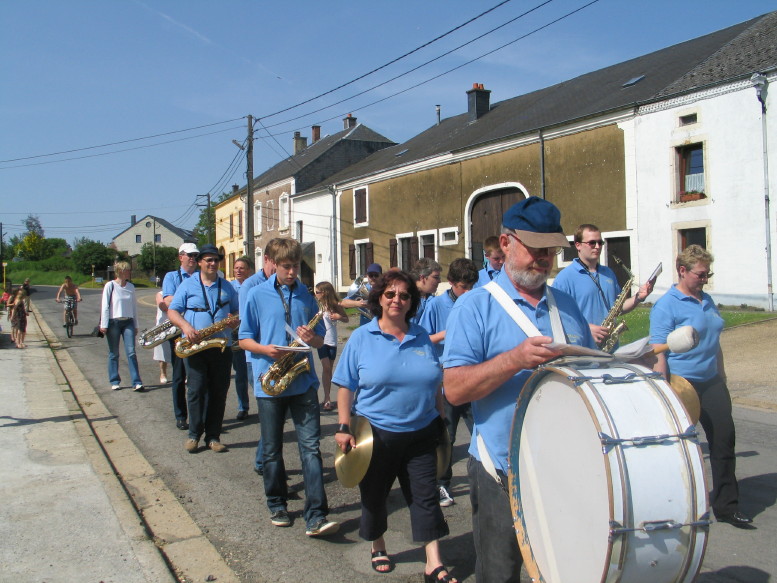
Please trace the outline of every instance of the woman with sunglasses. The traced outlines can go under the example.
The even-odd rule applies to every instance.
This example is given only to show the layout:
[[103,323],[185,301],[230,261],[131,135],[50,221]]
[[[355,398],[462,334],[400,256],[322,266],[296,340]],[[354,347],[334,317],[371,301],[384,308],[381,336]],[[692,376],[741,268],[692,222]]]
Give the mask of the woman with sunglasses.
[[665,343],[669,333],[678,327],[690,325],[700,333],[698,347],[682,354],[670,353],[659,353],[653,370],[662,373],[667,380],[670,374],[682,376],[691,383],[699,396],[701,407],[700,421],[708,441],[713,484],[710,496],[710,504],[718,521],[727,522],[738,527],[750,528],[752,519],[738,509],[738,485],[735,473],[735,429],[732,414],[731,398],[727,387],[720,338],[724,323],[711,296],[702,290],[712,276],[711,267],[713,255],[698,245],[690,245],[676,257],[677,282],[656,303],[650,313],[650,343]]
[[336,357],[338,344],[337,331],[337,322],[347,323],[350,319],[339,302],[333,285],[327,281],[318,283],[315,287],[315,298],[324,311],[323,319],[325,327],[324,345],[318,349],[318,354],[322,367],[323,403],[321,408],[325,411],[333,411],[335,407],[330,399],[333,364]]
[[[362,508],[359,534],[363,539],[371,541],[371,567],[377,573],[390,573],[395,565],[387,554],[384,534],[387,529],[387,497],[397,477],[410,511],[413,540],[424,544],[426,553],[425,582],[457,582],[442,564],[438,539],[450,533],[440,508],[436,479],[436,449],[443,432],[441,383],[442,375],[435,349],[424,329],[410,322],[420,302],[420,294],[412,277],[404,271],[392,270],[381,276],[369,291],[368,306],[376,318],[354,331],[344,349],[332,381],[341,387],[338,392],[339,428],[335,436],[338,447],[345,451],[356,444],[350,429],[351,409],[371,423],[373,435],[373,455],[365,476],[359,484]],[[354,395],[358,390],[358,401],[354,406]]]

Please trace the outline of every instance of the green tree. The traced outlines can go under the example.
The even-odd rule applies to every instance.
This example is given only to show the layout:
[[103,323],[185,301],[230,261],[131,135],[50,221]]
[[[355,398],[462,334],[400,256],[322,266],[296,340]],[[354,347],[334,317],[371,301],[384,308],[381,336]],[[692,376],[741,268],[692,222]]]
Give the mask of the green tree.
[[[177,248],[158,246],[154,250],[154,246],[151,242],[147,242],[142,246],[140,255],[137,258],[137,263],[141,270],[152,273],[152,275],[161,274],[175,270],[179,264],[178,259],[178,253]],[[156,266],[156,273],[153,272]]]
[[16,247],[17,254],[23,259],[27,261],[36,261],[48,258],[45,254],[46,250],[46,241],[38,232],[29,232]]
[[22,235],[14,235],[10,237],[7,245],[4,245],[4,260],[8,261],[12,259],[18,255],[18,248],[23,239]]
[[70,246],[65,239],[59,238],[45,238],[45,257],[48,258],[56,256],[63,256],[71,251]]
[[22,222],[26,229],[28,234],[34,233],[38,235],[42,238],[44,238],[44,231],[41,224],[38,216],[30,214]]
[[72,259],[78,271],[88,275],[92,273],[92,266],[99,271],[105,270],[113,261],[117,254],[114,250],[109,248],[102,243],[85,238],[79,238],[74,241],[74,249],[72,255]]
[[198,247],[209,243],[215,244],[215,239],[210,239],[210,237],[215,237],[215,209],[216,205],[232,196],[231,192],[225,192],[215,197],[212,197],[210,207],[204,205],[199,214],[198,220],[193,230],[193,233],[197,240]]

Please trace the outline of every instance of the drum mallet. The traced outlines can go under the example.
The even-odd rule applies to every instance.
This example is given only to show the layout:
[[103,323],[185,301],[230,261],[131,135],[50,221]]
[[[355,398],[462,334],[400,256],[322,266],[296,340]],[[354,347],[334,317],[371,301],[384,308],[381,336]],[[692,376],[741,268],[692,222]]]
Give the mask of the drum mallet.
[[653,346],[652,353],[657,354],[662,352],[669,351],[676,353],[684,353],[696,347],[699,341],[698,331],[691,326],[682,326],[671,332],[667,337],[665,344],[656,344]]

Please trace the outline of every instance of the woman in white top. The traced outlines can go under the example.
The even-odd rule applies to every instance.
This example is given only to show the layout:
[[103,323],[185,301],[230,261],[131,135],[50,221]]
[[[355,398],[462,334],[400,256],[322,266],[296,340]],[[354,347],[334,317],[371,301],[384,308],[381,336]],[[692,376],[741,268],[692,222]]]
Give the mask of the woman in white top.
[[322,407],[324,411],[332,411],[335,407],[330,398],[333,365],[337,352],[337,321],[348,322],[349,318],[340,304],[333,286],[328,282],[319,282],[315,288],[316,300],[325,312],[323,317],[326,329],[323,346],[317,350],[322,364],[322,380],[324,396]]
[[120,389],[120,378],[118,365],[119,359],[118,349],[120,339],[123,339],[125,351],[134,390],[138,392],[143,392],[144,388],[140,377],[137,358],[135,353],[136,335],[138,327],[137,310],[134,285],[129,282],[130,270],[129,264],[123,260],[114,265],[116,279],[105,285],[103,292],[100,323],[100,329],[107,339],[109,351],[108,360],[108,375],[112,390]]

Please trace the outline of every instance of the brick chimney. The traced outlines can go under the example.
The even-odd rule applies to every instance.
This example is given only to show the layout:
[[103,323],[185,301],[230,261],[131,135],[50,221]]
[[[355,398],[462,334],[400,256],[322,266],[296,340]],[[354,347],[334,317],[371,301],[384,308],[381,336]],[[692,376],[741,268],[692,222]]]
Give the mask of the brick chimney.
[[468,99],[468,107],[469,121],[472,122],[477,120],[490,111],[490,90],[485,90],[483,84],[473,83],[473,88],[467,91]]
[[351,113],[350,113],[344,118],[343,119],[344,125],[344,129],[349,129],[355,127],[357,124],[357,118],[353,117]]
[[296,155],[303,151],[307,146],[307,137],[302,137],[299,131],[295,131],[293,139],[294,143],[294,155]]
[[134,226],[136,223],[137,222],[136,215],[131,215],[131,217],[130,226]]
[[321,134],[321,126],[317,125],[313,125],[311,128],[312,135],[312,139],[311,143],[315,143],[320,140]]
[[233,184],[232,186],[232,190],[233,194],[237,193],[239,189],[239,185],[237,184]]

